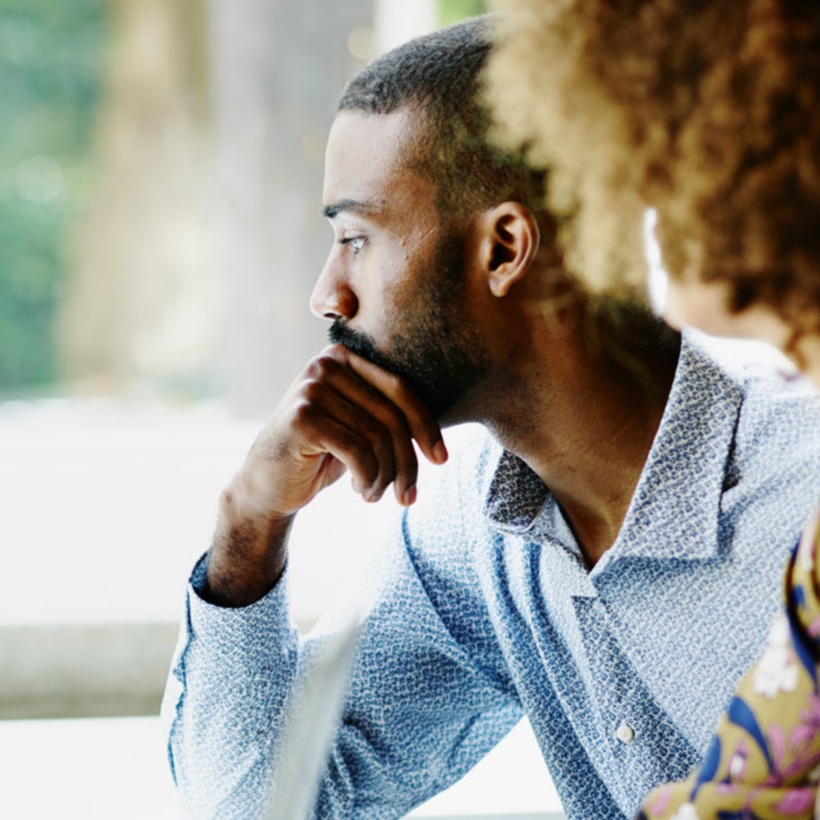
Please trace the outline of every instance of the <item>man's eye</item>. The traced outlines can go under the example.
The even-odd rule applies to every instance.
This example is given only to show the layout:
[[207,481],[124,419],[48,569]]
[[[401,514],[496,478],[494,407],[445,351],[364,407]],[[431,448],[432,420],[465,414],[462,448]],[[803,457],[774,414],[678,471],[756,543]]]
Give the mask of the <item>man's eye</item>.
[[353,237],[345,237],[340,240],[340,244],[349,246],[356,252],[360,251],[364,246],[365,242],[365,238],[361,236],[355,236]]

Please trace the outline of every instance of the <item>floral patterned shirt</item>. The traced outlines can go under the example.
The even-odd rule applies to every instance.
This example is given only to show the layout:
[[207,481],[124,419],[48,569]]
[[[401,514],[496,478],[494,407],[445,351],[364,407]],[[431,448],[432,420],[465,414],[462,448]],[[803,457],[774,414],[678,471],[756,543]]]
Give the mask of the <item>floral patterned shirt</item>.
[[773,624],[760,658],[744,677],[718,725],[711,747],[700,769],[685,781],[660,787],[651,794],[638,817],[645,820],[810,820],[820,816],[820,801],[817,784],[820,779],[820,693],[817,680],[820,667],[820,514],[816,513],[810,521],[788,567],[785,578],[785,608]]

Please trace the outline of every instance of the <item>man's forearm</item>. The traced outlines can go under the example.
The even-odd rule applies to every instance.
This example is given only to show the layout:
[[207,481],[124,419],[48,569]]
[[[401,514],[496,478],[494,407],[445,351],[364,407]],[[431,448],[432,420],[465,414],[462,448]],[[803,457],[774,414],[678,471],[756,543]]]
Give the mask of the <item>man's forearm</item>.
[[258,436],[244,463],[222,495],[216,532],[210,554],[204,598],[211,603],[229,607],[247,606],[261,599],[276,583],[286,566],[286,543],[293,517],[321,491],[349,471],[354,488],[370,501],[378,500],[390,484],[394,484],[397,500],[407,506],[415,502],[418,465],[413,443],[414,439],[431,462],[441,464],[448,458],[438,422],[402,380],[336,344],[311,361],[289,389],[270,421]]
[[254,603],[268,593],[280,578],[286,564],[287,542],[293,516],[277,519],[271,519],[259,514],[249,514],[243,507],[242,500],[235,489],[227,488],[220,498],[220,511],[213,544],[210,551],[206,585],[201,594],[208,602],[225,607],[241,607]]

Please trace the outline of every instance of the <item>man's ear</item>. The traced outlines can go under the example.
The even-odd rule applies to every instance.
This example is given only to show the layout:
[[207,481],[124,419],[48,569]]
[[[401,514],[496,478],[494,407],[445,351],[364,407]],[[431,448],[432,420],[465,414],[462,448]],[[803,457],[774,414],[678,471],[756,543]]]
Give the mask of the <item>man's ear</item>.
[[539,227],[531,210],[521,203],[507,200],[481,213],[477,220],[477,262],[485,274],[491,293],[500,298],[506,296],[512,286],[524,276],[529,269],[538,251],[540,239]]

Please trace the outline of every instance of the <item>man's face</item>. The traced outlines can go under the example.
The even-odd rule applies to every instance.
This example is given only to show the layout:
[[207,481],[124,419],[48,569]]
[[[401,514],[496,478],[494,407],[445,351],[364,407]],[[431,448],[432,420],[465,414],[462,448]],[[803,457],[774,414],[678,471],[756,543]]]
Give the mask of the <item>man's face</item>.
[[340,112],[331,130],[327,148],[323,205],[334,231],[335,243],[310,299],[314,313],[334,320],[329,333],[332,342],[339,342],[383,368],[405,378],[437,418],[446,417],[486,373],[488,365],[477,324],[470,312],[461,232],[437,211],[435,183],[411,166],[421,133],[418,114],[406,108],[387,115]]

